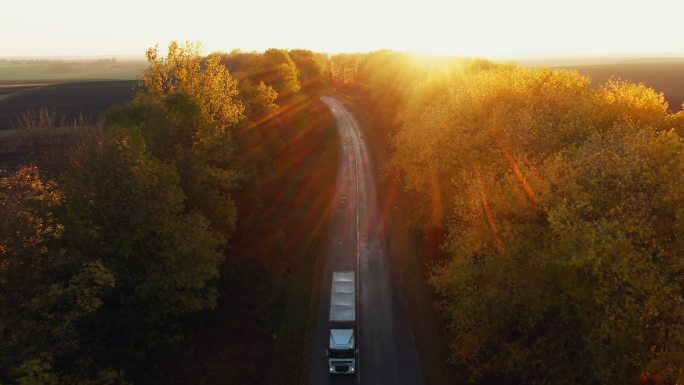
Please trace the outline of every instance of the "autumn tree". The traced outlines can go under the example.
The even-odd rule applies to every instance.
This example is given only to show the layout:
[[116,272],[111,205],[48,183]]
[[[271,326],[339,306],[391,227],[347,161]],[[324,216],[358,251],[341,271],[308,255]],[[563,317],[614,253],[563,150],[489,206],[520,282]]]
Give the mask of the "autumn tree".
[[328,59],[326,55],[316,53],[309,50],[296,49],[288,51],[289,56],[295,64],[299,73],[299,80],[303,89],[310,92],[320,92],[326,85],[328,77]]
[[669,123],[666,119],[668,115],[668,105],[663,94],[656,91],[640,83],[638,84],[614,79],[610,79],[606,84],[601,87],[595,96],[596,104],[601,107],[596,110],[603,121],[602,123],[607,124],[619,119],[629,119],[642,126],[647,126],[657,129],[667,129]]
[[243,115],[243,107],[239,100],[236,81],[230,75],[227,68],[221,64],[221,57],[217,55],[212,55],[206,58],[201,55],[201,44],[188,42],[182,45],[173,40],[168,47],[168,52],[165,58],[160,56],[158,46],[149,48],[146,53],[149,66],[140,80],[139,91],[136,97],[136,101],[143,102],[161,103],[167,97],[179,92],[185,93],[197,101],[203,113],[207,116],[211,123],[215,123],[221,131],[227,129],[239,122]]
[[331,56],[330,60],[330,74],[333,81],[343,84],[350,84],[356,82],[356,78],[362,56],[361,54],[342,53]]
[[227,53],[218,53],[219,57],[220,55],[221,62],[228,70],[234,76],[240,73],[244,73],[247,69],[247,66],[254,61],[257,56],[259,56],[259,53],[253,52],[244,52],[238,49],[235,49]]
[[299,72],[296,65],[290,57],[288,51],[280,49],[270,49],[261,54],[253,56],[250,61],[243,65],[242,70],[244,74],[255,86],[262,82],[266,85],[272,87],[278,95],[277,103],[279,104],[295,94],[301,89],[301,85],[299,81]]
[[[684,192],[678,182],[684,175],[681,138],[676,131],[678,116],[668,115],[663,96],[640,84],[612,81],[596,89],[589,88],[589,79],[571,71],[520,68],[514,65],[471,62],[468,66],[452,67],[413,77],[407,86],[398,88],[404,99],[393,112],[401,126],[394,139],[393,169],[415,199],[417,223],[447,226],[448,232],[442,248],[449,256],[446,262],[435,267],[430,281],[441,297],[439,305],[449,319],[451,361],[465,370],[473,382],[540,383],[566,384],[577,383],[632,383],[646,377],[674,385],[682,380],[681,305],[681,264],[681,208]],[[371,91],[383,92],[382,82],[371,83],[378,69],[365,74]]]
[[[227,239],[233,231],[237,214],[232,195],[239,176],[235,156],[235,129],[244,117],[245,108],[239,96],[237,82],[222,63],[220,55],[200,56],[200,44],[186,43],[183,47],[172,41],[166,58],[159,57],[157,48],[148,49],[149,66],[141,80],[140,89],[134,104],[114,109],[105,118],[109,125],[137,125],[155,155],[174,164],[181,177],[180,183],[187,198],[186,204],[190,210],[198,210]],[[250,102],[250,113],[259,108],[269,108],[269,90],[256,89],[266,95],[259,100]]]

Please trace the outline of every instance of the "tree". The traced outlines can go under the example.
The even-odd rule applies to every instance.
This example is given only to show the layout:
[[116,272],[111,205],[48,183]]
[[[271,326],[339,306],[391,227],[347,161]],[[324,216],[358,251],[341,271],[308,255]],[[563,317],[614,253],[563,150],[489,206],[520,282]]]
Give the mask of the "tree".
[[315,53],[309,50],[295,49],[288,52],[289,56],[295,64],[299,73],[299,80],[303,89],[310,92],[317,92],[323,89],[326,84],[328,76],[327,64],[328,60],[327,56]]
[[678,235],[684,231],[684,189],[678,181],[684,175],[683,140],[672,131],[659,131],[624,121],[603,133],[594,134],[582,147],[568,149],[549,161],[547,174],[557,190],[549,205],[548,213],[551,228],[558,240],[557,251],[563,259],[587,276],[582,283],[586,292],[592,292],[590,302],[597,311],[591,313],[584,328],[591,337],[586,339],[587,350],[601,362],[610,383],[628,382],[641,375],[657,374],[664,383],[678,383],[683,379],[684,347],[682,298],[677,294],[684,290],[684,280],[681,276],[683,242]]
[[239,76],[239,74],[245,71],[250,62],[251,62],[260,54],[253,52],[243,52],[239,49],[235,49],[228,53],[219,53],[221,58],[221,62],[230,72],[234,76]]
[[330,71],[332,80],[339,83],[346,84],[354,83],[357,79],[356,78],[362,56],[361,54],[340,53],[335,55],[330,58]]
[[471,381],[483,382],[575,384],[584,383],[605,384],[635,382],[642,376],[658,378],[668,384],[681,383],[684,354],[681,340],[681,293],[684,287],[680,274],[683,245],[680,239],[684,193],[678,181],[684,177],[681,139],[671,127],[678,117],[669,116],[662,96],[640,84],[611,82],[594,91],[589,86],[589,79],[575,72],[544,69],[526,69],[509,65],[477,66],[468,71],[436,72],[412,88],[397,111],[402,124],[394,142],[393,164],[406,188],[418,198],[417,222],[448,226],[448,234],[443,246],[450,256],[446,262],[435,267],[430,281],[442,298],[439,305],[449,319],[451,360],[467,371]]
[[278,94],[272,87],[267,85],[261,80],[255,87],[253,87],[246,85],[241,94],[245,107],[246,115],[252,120],[258,121],[268,116],[277,110],[276,98]]
[[278,96],[277,103],[280,104],[288,98],[296,94],[301,88],[299,80],[299,71],[286,50],[278,49],[269,49],[262,54],[256,56],[246,64],[243,70],[247,77],[255,84],[262,82],[271,87],[276,91]]
[[149,48],[146,53],[149,65],[140,82],[136,101],[143,101],[155,103],[162,103],[165,98],[179,92],[185,93],[193,98],[198,102],[203,113],[207,116],[211,123],[215,123],[219,129],[225,130],[237,124],[243,116],[244,109],[238,97],[237,82],[230,75],[227,68],[221,64],[221,56],[213,55],[205,58],[200,55],[201,44],[186,42],[183,46],[174,41],[169,44],[166,59],[160,57],[158,47]]
[[66,213],[64,240],[80,259],[100,261],[111,273],[117,284],[102,297],[102,305],[89,315],[81,326],[82,338],[96,364],[116,363],[134,377],[168,350],[174,348],[183,337],[179,322],[186,316],[216,306],[217,294],[213,283],[218,277],[218,267],[224,258],[218,251],[221,237],[210,229],[208,221],[198,213],[184,211],[184,196],[179,184],[179,176],[173,167],[149,155],[139,129],[118,127],[110,130],[97,130],[83,138],[69,155],[68,166],[60,180],[63,187]]
[[668,128],[666,118],[668,111],[668,105],[663,95],[641,83],[637,84],[629,82],[610,79],[596,94],[596,101],[603,119],[608,121],[608,127],[613,121],[627,118],[643,126],[647,126],[658,129],[664,129]]
[[23,166],[13,174],[0,177],[0,237],[0,310],[3,315],[0,321],[0,382],[66,384],[73,383],[90,384],[119,383],[122,375],[111,366],[91,367],[91,358],[87,354],[89,347],[82,341],[80,329],[95,312],[102,308],[106,296],[117,284],[112,272],[97,255],[80,259],[77,253],[63,242],[65,227],[61,216],[65,198],[53,181],[45,180],[35,166]]
[[[133,105],[115,109],[105,118],[110,125],[137,125],[154,155],[165,161],[172,162],[181,176],[180,183],[187,198],[186,204],[189,210],[199,211],[226,240],[233,231],[237,214],[232,195],[239,177],[234,151],[235,128],[244,117],[245,108],[239,98],[236,81],[221,62],[221,56],[217,54],[204,58],[200,55],[200,44],[187,43],[182,47],[173,41],[169,46],[168,59],[158,58],[158,48],[149,48],[148,54],[149,67],[141,81],[141,89]],[[267,89],[257,88],[259,97],[248,106],[252,109],[269,108],[268,98],[272,96]]]
[[683,103],[680,111],[669,118],[672,120],[672,125],[678,133],[680,137],[684,137],[684,103]]

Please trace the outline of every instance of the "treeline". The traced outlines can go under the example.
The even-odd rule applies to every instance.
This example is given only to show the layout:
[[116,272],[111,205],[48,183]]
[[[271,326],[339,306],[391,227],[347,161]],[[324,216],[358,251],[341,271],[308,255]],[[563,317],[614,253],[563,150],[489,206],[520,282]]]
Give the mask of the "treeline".
[[425,234],[438,233],[444,259],[432,267],[429,280],[440,299],[437,305],[448,320],[450,360],[472,383],[543,384],[626,384],[647,383],[680,384],[684,379],[684,152],[684,113],[670,114],[663,95],[643,85],[614,79],[598,87],[590,87],[590,79],[574,71],[528,68],[479,60],[423,59],[396,52],[383,51],[367,54],[332,57],[335,80],[365,90],[369,96],[377,128],[385,130],[392,147],[392,172],[410,196],[416,227]]
[[[174,354],[202,336],[203,329],[223,322],[231,325],[233,336],[250,327],[266,335],[287,315],[284,309],[269,310],[267,302],[275,305],[292,295],[276,285],[298,256],[274,255],[299,225],[281,221],[282,211],[267,206],[276,193],[266,193],[274,184],[289,190],[288,177],[301,182],[296,163],[283,158],[294,139],[319,140],[332,120],[318,105],[317,93],[325,87],[327,66],[323,56],[305,50],[200,55],[200,44],[172,42],[164,59],[154,47],[147,51],[148,65],[132,103],[110,109],[95,128],[79,130],[57,149],[41,147],[41,154],[16,170],[3,170],[0,182],[0,384],[106,384],[174,382],[181,374]],[[240,371],[246,362],[239,359],[219,363],[231,371]],[[266,363],[274,341],[266,340],[258,358]],[[265,310],[253,312],[234,305],[254,301]],[[221,348],[237,352],[247,347],[236,343]],[[288,329],[301,338],[305,324]],[[262,286],[280,288],[280,293],[258,289]],[[215,319],[222,306],[231,310]],[[308,299],[309,287],[298,296]],[[275,162],[288,162],[289,168]],[[247,379],[259,384],[260,378]],[[282,362],[293,363],[289,356]]]

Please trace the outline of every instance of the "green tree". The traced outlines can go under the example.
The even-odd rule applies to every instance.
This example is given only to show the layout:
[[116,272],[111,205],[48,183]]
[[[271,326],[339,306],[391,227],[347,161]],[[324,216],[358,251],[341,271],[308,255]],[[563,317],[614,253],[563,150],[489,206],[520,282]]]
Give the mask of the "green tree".
[[116,286],[114,274],[97,255],[82,258],[63,242],[65,227],[60,217],[64,207],[64,197],[53,181],[45,180],[35,166],[27,166],[0,178],[0,253],[0,312],[4,315],[0,319],[0,381],[21,384],[118,383],[122,375],[106,366],[91,367],[91,358],[86,352],[91,348],[81,339],[81,328],[94,313],[103,307],[105,296]]
[[218,267],[224,258],[218,251],[220,237],[210,230],[208,221],[198,213],[185,211],[183,203],[185,197],[179,185],[179,176],[173,167],[149,155],[139,129],[121,127],[108,130],[97,130],[86,136],[69,155],[68,166],[61,178],[67,212],[63,237],[71,250],[81,258],[102,261],[113,276],[117,285],[102,298],[103,305],[89,315],[81,332],[84,343],[92,353],[93,361],[101,365],[113,361],[135,378],[141,371],[149,373],[149,366],[169,349],[175,348],[183,336],[180,323],[186,316],[216,306],[217,294],[213,283],[218,277]]

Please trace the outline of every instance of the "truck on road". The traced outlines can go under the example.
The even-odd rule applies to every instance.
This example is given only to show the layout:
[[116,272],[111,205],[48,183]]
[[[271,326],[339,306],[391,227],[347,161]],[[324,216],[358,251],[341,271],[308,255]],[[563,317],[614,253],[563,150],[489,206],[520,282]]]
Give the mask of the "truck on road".
[[326,350],[330,374],[355,374],[357,369],[358,344],[356,340],[356,298],[355,271],[334,271],[332,279],[330,314],[330,328],[329,346]]

